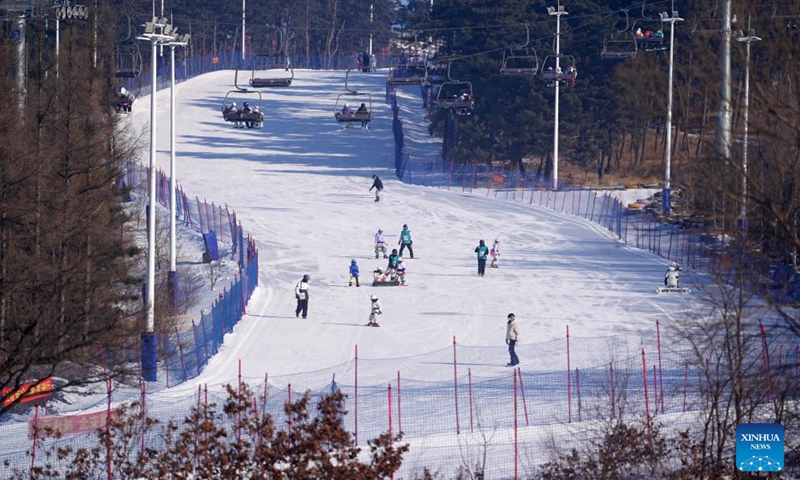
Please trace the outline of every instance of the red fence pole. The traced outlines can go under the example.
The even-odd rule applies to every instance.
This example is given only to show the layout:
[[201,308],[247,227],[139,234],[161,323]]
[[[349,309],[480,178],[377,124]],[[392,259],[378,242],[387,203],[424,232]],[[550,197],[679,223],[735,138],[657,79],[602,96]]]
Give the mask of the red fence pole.
[[566,331],[566,336],[567,358],[567,384],[568,406],[568,423],[571,423],[571,374],[570,355],[569,332],[569,327],[567,324]]
[[526,426],[529,426],[529,420],[526,401],[524,385],[522,376],[521,372],[521,368],[517,367],[517,373],[519,377],[519,383],[520,389],[522,396],[524,416],[525,415]]
[[661,413],[664,415],[665,411],[664,390],[663,385],[662,354],[660,339],[660,322],[661,321],[657,320],[657,337],[658,359],[659,380],[659,384],[661,403]]
[[471,369],[468,368],[468,378],[469,400],[470,422],[470,433],[474,433],[473,426],[473,405],[472,388],[471,373]]
[[518,415],[517,394],[517,377],[518,376],[514,375],[514,419],[513,423],[514,427],[514,479],[517,480],[518,478],[518,423],[517,419]]
[[579,370],[580,369],[576,368],[576,390],[578,405],[578,421],[581,422],[582,420],[582,408],[580,390],[580,383]]
[[398,370],[397,375],[397,408],[398,428],[398,432],[401,433],[403,432],[402,428],[401,405],[401,380],[400,373]]
[[457,367],[456,344],[456,338],[457,337],[453,336],[453,358],[454,380],[454,394],[455,408],[456,426],[456,430],[457,434],[460,434],[459,413],[458,408],[458,394],[457,371]]
[[354,375],[355,379],[354,386],[354,439],[356,446],[358,443],[358,348],[355,344],[355,356]]
[[611,397],[611,419],[615,418],[615,384],[614,379],[613,362],[610,362],[610,372],[609,377],[610,375]]
[[642,348],[642,354],[641,352],[642,361],[643,383],[644,392],[645,400],[644,398],[646,418],[649,432],[650,426],[650,421],[649,398],[648,393],[647,374],[645,354],[644,348]]

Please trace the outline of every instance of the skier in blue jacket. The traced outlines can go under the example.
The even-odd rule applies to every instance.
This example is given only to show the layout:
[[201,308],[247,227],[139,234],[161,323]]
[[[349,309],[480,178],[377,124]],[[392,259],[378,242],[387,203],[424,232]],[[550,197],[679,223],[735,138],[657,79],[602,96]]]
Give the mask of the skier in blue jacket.
[[484,276],[487,258],[488,258],[489,248],[485,244],[484,240],[480,240],[479,244],[474,250],[477,255],[478,265],[478,276]]
[[349,280],[349,286],[351,287],[355,281],[357,287],[360,287],[360,281],[359,268],[356,259],[352,259],[349,270],[350,279]]

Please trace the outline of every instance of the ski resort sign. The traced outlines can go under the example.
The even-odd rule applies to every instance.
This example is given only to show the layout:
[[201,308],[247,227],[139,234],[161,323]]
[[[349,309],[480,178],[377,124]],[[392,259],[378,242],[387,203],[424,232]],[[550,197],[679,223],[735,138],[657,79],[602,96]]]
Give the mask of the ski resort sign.
[[4,406],[9,406],[18,400],[20,404],[31,401],[50,395],[53,391],[52,377],[48,377],[42,380],[26,383],[17,388],[9,387],[2,388],[2,396]]

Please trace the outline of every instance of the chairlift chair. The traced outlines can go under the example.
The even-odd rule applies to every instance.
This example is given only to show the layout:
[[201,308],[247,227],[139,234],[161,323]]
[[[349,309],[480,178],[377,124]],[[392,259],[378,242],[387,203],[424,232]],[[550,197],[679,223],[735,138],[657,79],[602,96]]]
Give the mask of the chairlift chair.
[[526,48],[524,53],[515,53],[512,48],[504,53],[503,62],[500,71],[500,75],[527,76],[532,76],[537,74],[539,67],[538,57],[535,50]]
[[451,113],[469,115],[474,108],[474,97],[472,83],[467,81],[451,81],[442,82],[439,89],[436,102],[439,108],[451,111]]
[[637,42],[636,42],[632,32],[626,32],[616,35],[606,35],[601,53],[601,58],[611,60],[622,60],[631,59],[635,57],[638,50]]
[[143,61],[138,43],[132,42],[125,42],[117,45],[116,52],[116,65],[115,76],[118,78],[135,78],[139,76],[143,69]]
[[[577,76],[574,57],[570,55],[549,55],[544,59],[540,75],[542,79],[549,82],[562,81],[574,81]],[[556,60],[559,60],[558,68],[556,66]]]
[[416,63],[407,63],[403,65],[392,65],[389,74],[387,81],[390,85],[422,85],[427,81],[428,71],[424,62],[418,62]]
[[[294,77],[293,69],[290,62],[282,61],[282,56],[278,55],[262,55],[254,55],[252,62],[253,68],[251,78],[249,81],[250,86],[254,88],[279,87],[289,87]],[[288,72],[277,76],[265,76],[267,71],[271,72],[275,71]]]
[[[264,117],[261,92],[257,91],[251,91],[238,89],[229,91],[225,96],[223,101],[222,110],[224,120],[228,122],[251,122],[259,124],[263,122]],[[244,95],[253,95],[257,96],[257,104],[251,112],[243,112],[237,108],[238,111],[232,111],[233,100],[231,98],[232,94],[234,98]]]
[[637,48],[642,48],[646,51],[655,51],[666,50],[668,47],[668,42],[665,41],[663,22],[659,19],[656,20],[647,18],[645,19],[637,19],[631,28]]
[[[338,124],[339,123],[351,124],[356,122],[369,123],[372,119],[372,98],[370,94],[366,92],[360,92],[349,88],[348,81],[350,70],[349,68],[346,73],[345,84],[345,92],[338,95],[334,108],[334,116]],[[367,113],[357,113],[358,107],[353,108],[350,112],[342,112],[344,105],[349,103],[356,104],[364,103],[367,108]]]

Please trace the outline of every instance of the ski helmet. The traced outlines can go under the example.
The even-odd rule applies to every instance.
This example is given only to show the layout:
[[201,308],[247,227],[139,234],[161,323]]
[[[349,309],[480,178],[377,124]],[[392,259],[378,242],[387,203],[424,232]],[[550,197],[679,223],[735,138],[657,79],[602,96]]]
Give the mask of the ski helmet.
[[675,268],[679,267],[677,266],[679,265],[675,262],[672,262],[670,265],[670,267]]
[[345,102],[344,107],[349,107],[349,105],[350,104],[346,103]]
[[234,101],[232,104],[232,107],[236,107],[237,105]]
[[515,317],[514,313],[509,313],[507,318],[510,319],[514,319]]
[[374,302],[378,300],[378,297],[376,295],[372,295],[371,297],[371,301]]
[[243,106],[245,107],[245,108],[249,106],[248,102],[244,102]]
[[383,230],[379,228],[378,231],[378,233],[383,233]]
[[408,225],[406,224],[404,224],[403,227],[403,229],[408,229]]
[[302,281],[306,282],[310,280],[310,276],[307,274],[306,274],[302,277]]
[[358,261],[354,258],[352,259],[351,260],[351,264],[356,264],[357,262]]

